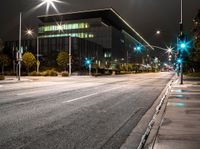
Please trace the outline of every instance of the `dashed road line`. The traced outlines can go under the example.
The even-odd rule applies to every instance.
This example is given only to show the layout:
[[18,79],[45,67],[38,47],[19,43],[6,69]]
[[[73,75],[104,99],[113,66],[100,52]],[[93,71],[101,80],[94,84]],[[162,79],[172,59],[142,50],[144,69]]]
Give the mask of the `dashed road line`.
[[106,90],[94,93],[84,96],[76,98],[66,101],[62,102],[63,103],[69,103],[83,99],[89,97],[100,94],[101,93],[109,92],[110,91],[121,88],[123,86],[119,86],[121,87],[118,87]]

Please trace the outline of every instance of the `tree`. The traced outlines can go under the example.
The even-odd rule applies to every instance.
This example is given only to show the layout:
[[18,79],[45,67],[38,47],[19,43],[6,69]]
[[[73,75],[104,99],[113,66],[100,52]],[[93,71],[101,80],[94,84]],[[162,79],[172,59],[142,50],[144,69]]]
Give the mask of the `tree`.
[[61,51],[58,55],[56,60],[58,65],[64,69],[66,70],[68,65],[69,60],[68,62],[69,57],[68,53],[64,51]]
[[2,39],[0,37],[0,51],[2,51],[4,47],[4,44]]
[[[192,49],[191,58],[189,60],[190,64],[191,63],[193,63],[189,65],[192,65],[190,66],[196,69],[198,71],[200,71],[200,65],[199,67],[200,63],[200,8],[197,14],[193,20],[193,37],[194,49]],[[191,61],[192,59],[192,62]]]
[[35,65],[36,63],[36,59],[34,55],[30,52],[25,52],[27,53],[24,53],[22,57],[23,63],[24,64],[26,68],[28,73],[29,73],[29,69]]
[[4,73],[4,67],[9,66],[11,60],[10,59],[7,55],[3,54],[0,54],[0,62],[2,73],[3,75]]

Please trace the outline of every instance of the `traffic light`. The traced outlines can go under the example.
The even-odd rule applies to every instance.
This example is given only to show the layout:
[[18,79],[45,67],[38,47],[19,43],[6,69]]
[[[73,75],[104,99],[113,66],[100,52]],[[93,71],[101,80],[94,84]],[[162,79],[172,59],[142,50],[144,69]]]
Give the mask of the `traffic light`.
[[141,45],[137,45],[134,49],[136,52],[140,53],[142,50],[142,46]]
[[180,58],[178,58],[177,61],[178,64],[180,64],[184,61]]
[[180,33],[178,37],[178,50],[180,50],[180,52],[184,52],[184,51],[188,52],[188,50],[190,47],[190,42],[188,42],[187,37],[184,33]]
[[87,58],[85,58],[85,63],[86,65],[90,65],[91,64],[91,60]]

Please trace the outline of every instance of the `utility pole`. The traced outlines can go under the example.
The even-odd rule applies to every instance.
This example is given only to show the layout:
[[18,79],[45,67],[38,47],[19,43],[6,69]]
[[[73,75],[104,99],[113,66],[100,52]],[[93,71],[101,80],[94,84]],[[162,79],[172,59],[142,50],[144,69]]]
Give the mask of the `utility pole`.
[[71,76],[71,63],[72,59],[71,54],[72,44],[71,46],[72,42],[72,39],[70,35],[69,38],[69,76]]
[[39,72],[39,63],[38,65],[39,61],[39,37],[37,35],[37,63],[36,61],[37,65],[36,63],[37,67],[37,75]]
[[18,56],[18,81],[20,81],[21,73],[21,62],[22,58],[21,60],[22,56],[21,42],[21,35],[22,21],[22,14],[20,11],[20,16],[19,29],[19,43]]

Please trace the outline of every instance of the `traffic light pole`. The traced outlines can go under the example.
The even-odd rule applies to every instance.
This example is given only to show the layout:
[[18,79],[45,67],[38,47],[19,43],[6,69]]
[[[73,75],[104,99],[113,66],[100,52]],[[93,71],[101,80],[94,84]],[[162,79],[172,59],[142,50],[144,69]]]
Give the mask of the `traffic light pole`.
[[[182,37],[183,33],[183,0],[181,0],[181,15],[180,28],[180,34]],[[183,60],[180,64],[180,84],[183,84]],[[183,54],[181,49],[180,52],[180,56],[182,59]]]
[[89,76],[91,76],[91,70],[92,66],[93,65],[89,64]]

